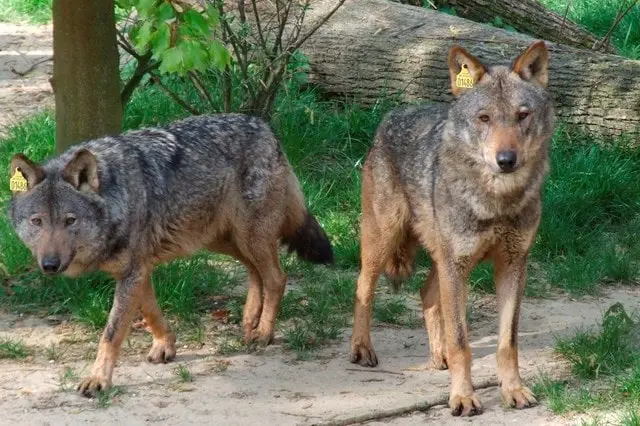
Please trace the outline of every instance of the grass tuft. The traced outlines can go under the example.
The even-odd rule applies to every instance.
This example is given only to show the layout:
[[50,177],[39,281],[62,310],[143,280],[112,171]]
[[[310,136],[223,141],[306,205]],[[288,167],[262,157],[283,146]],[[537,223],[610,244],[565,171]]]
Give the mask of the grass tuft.
[[0,22],[16,22],[21,23],[26,22],[34,24],[44,24],[50,22],[52,18],[52,0],[3,0],[0,6]]
[[0,359],[23,359],[31,355],[32,351],[24,345],[23,341],[17,341],[6,339],[0,339]]

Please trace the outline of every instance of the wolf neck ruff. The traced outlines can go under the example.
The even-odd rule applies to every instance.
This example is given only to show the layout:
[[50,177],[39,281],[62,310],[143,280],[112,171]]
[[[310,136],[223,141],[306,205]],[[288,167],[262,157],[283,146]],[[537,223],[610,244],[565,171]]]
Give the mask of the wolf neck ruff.
[[474,81],[473,77],[470,73],[466,64],[463,64],[460,72],[456,75],[456,79],[455,83],[457,87],[462,88],[472,88],[474,85]]
[[10,179],[10,191],[25,192],[27,191],[27,181],[21,171],[20,168],[16,168],[14,175]]

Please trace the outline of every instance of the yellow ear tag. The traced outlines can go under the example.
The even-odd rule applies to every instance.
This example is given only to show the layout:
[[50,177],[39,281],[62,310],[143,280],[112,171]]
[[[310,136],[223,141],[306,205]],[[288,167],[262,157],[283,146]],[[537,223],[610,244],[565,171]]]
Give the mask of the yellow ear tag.
[[456,76],[456,87],[461,88],[472,88],[474,85],[474,81],[472,76],[469,72],[466,64],[463,64],[460,72]]
[[16,192],[27,192],[27,181],[24,177],[20,169],[21,168],[16,168],[14,175],[10,179],[10,190]]

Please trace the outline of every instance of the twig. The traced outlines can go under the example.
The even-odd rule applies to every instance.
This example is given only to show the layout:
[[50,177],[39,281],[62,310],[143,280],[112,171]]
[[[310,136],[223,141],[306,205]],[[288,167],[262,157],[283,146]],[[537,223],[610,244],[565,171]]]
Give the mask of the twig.
[[310,30],[304,35],[300,38],[292,48],[291,51],[295,51],[297,49],[327,21],[342,5],[346,0],[339,0],[336,6],[326,15]]
[[[274,45],[272,52],[271,58],[274,58],[277,52],[282,51],[282,39],[287,21],[292,2],[291,1],[286,4],[285,9],[282,16],[280,14],[279,7],[277,8],[278,16],[278,22],[279,26],[278,29],[278,33],[275,40]],[[276,0],[276,6],[278,3]],[[276,60],[272,59],[272,62]]]
[[604,46],[609,42],[611,35],[614,30],[622,20],[633,8],[638,2],[638,0],[632,0],[628,7],[622,12],[622,8],[625,2],[623,1],[620,5],[613,24],[604,37],[600,42],[596,41],[592,49],[597,50]]
[[20,71],[16,70],[13,66],[10,67],[10,71],[17,75],[23,77],[32,71],[39,65],[46,62],[53,60],[53,56],[46,58],[35,62],[25,70],[24,71]]
[[159,77],[152,72],[149,72],[150,76],[153,81],[170,97],[177,103],[182,107],[193,115],[200,115],[199,111],[189,105],[176,94],[167,87],[162,82]]
[[[426,411],[438,405],[447,405],[450,393],[446,392],[421,402],[416,403],[406,406],[387,409],[376,410],[372,412],[363,414],[325,422],[314,423],[313,426],[344,426],[362,423],[373,420],[377,420],[401,416],[416,411]],[[488,378],[473,387],[475,390],[493,387],[500,385],[497,378]]]
[[211,96],[204,86],[204,85],[196,73],[190,70],[189,76],[192,83],[202,98],[207,100],[213,110],[215,110],[215,104]]
[[301,11],[296,20],[293,26],[293,30],[292,30],[289,38],[286,43],[287,47],[285,50],[287,52],[291,52],[294,50],[289,50],[291,43],[296,42],[299,38],[299,37],[306,14],[308,8],[310,4],[310,0],[305,0],[305,4],[300,7]]
[[[227,63],[223,72],[222,79],[222,87],[223,109],[224,112],[231,112],[231,74],[230,65]],[[225,45],[228,45],[229,37],[227,31],[224,25],[222,27],[222,38]],[[220,16],[223,20],[224,16],[223,2],[219,1],[216,5]]]
[[134,48],[129,42],[123,34],[122,32],[118,31],[117,32],[118,44],[121,45],[119,46],[137,60],[140,59],[140,55],[136,52]]
[[256,0],[251,0],[253,10],[255,19],[256,21],[256,26],[260,44],[262,48],[265,53],[267,52],[267,48],[263,33],[263,29],[260,22],[260,17],[257,9]]
[[346,371],[351,371],[369,373],[381,373],[397,375],[404,376],[404,374],[402,373],[381,369],[366,369],[350,368],[346,368]]
[[567,3],[561,24],[559,33],[561,38],[563,32],[565,23],[568,13],[569,9],[571,5],[571,1],[569,0]]
[[125,85],[121,93],[121,102],[124,107],[129,100],[142,79],[147,73],[156,69],[159,65],[159,63],[155,62],[150,63],[151,57],[151,52],[147,52],[146,54],[137,58],[137,64],[132,76]]

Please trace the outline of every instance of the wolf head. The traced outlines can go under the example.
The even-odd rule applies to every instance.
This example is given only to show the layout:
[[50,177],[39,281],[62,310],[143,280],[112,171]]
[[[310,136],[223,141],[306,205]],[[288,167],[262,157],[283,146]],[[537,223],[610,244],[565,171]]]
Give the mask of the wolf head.
[[[501,66],[487,67],[461,47],[455,46],[450,49],[448,60],[453,95],[457,98],[450,110],[448,122],[445,128],[445,138],[454,142],[462,154],[472,158],[464,159],[484,166],[487,177],[508,187],[519,180],[518,175],[525,175],[528,166],[539,165],[541,159],[546,160],[548,144],[554,130],[554,117],[552,101],[546,88],[548,80],[548,52],[543,40],[532,43],[509,67]],[[460,80],[460,76],[467,76],[466,82]]]
[[33,253],[42,271],[49,274],[62,273],[66,275],[77,275],[91,268],[100,257],[106,236],[103,228],[106,222],[107,210],[104,200],[99,195],[98,167],[95,156],[85,149],[78,149],[68,162],[63,162],[60,157],[51,161],[43,167],[30,161],[25,155],[18,154],[12,159],[10,167],[10,176],[15,176],[17,170],[27,181],[26,188],[13,192],[10,211],[12,223],[18,235]]

